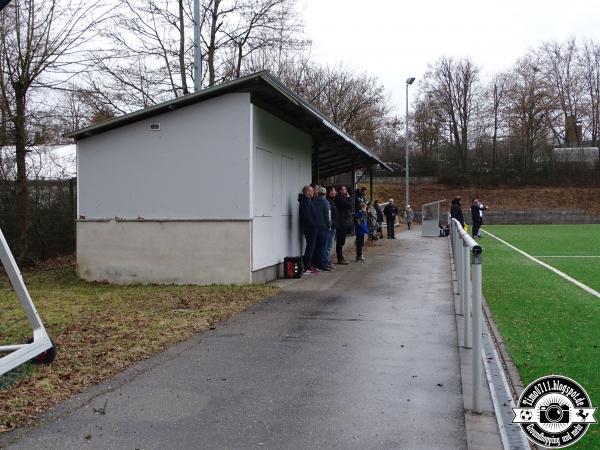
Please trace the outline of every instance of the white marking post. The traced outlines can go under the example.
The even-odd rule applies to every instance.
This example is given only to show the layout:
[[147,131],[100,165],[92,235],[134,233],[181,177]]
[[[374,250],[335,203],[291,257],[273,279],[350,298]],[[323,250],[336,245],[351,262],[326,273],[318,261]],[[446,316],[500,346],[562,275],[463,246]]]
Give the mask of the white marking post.
[[531,260],[535,262],[545,268],[553,272],[561,277],[566,280],[574,284],[585,291],[598,298],[600,298],[600,292],[596,291],[585,284],[575,279],[561,271],[543,262],[509,243],[498,237],[486,230],[482,230],[488,235],[492,237]]
[[0,229],[0,259],[25,313],[33,332],[33,341],[28,344],[21,344],[0,346],[0,353],[8,353],[8,355],[0,357],[0,376],[9,371],[45,352],[53,347],[52,343],[36,310],[25,285],[20,272],[3,234]]

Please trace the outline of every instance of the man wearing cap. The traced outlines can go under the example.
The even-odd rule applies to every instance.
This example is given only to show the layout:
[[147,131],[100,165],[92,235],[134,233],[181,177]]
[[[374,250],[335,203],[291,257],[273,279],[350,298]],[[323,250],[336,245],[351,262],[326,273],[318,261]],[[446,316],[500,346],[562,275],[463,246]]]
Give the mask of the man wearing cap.
[[332,271],[329,267],[329,255],[327,255],[327,244],[332,224],[331,215],[331,207],[325,196],[327,192],[324,187],[320,187],[319,189],[317,198],[313,199],[313,208],[315,212],[317,231],[317,238],[314,256],[313,259],[317,268],[322,271]]

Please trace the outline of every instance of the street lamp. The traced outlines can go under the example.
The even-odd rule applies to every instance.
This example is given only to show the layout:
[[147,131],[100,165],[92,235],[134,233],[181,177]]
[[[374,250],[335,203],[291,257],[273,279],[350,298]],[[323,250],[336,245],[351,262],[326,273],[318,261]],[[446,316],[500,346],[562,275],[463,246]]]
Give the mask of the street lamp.
[[406,79],[406,117],[405,148],[405,165],[406,163],[405,172],[406,193],[405,202],[405,207],[409,205],[409,155],[409,101],[408,94],[409,86],[412,85],[415,80],[414,76]]

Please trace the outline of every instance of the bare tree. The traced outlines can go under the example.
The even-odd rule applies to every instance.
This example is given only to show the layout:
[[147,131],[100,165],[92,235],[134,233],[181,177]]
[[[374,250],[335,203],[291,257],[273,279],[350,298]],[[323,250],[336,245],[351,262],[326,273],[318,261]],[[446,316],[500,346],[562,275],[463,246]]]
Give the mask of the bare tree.
[[522,161],[522,175],[525,180],[533,162],[535,154],[542,144],[546,143],[548,127],[548,95],[545,82],[539,68],[539,56],[533,52],[518,60],[510,76],[510,82],[507,88],[507,111],[510,127],[514,136],[521,147]]
[[466,171],[470,136],[469,132],[476,102],[476,97],[479,93],[480,82],[479,77],[479,69],[469,58],[458,60],[452,58],[442,57],[436,64],[431,67],[425,77],[425,91],[435,99],[444,113],[445,119],[449,127],[449,143],[454,151],[459,170]]
[[564,129],[565,121],[568,116],[578,116],[580,104],[583,93],[581,86],[580,74],[577,64],[577,47],[575,38],[571,38],[563,43],[549,42],[542,44],[539,53],[538,67],[547,84],[548,124],[558,144],[562,144],[566,138]]
[[[308,41],[301,38],[302,30],[302,24],[295,13],[292,0],[248,0],[240,5],[238,24],[226,33],[231,37],[232,54],[229,72],[235,77],[239,77],[244,70],[244,64],[250,56],[262,49],[271,49],[281,53],[285,51],[302,50],[308,45]],[[256,67],[246,63],[246,71],[255,71]]]
[[412,125],[412,135],[418,144],[424,156],[428,158],[432,157],[435,150],[439,148],[440,141],[442,137],[442,130],[444,126],[443,115],[442,111],[432,95],[425,93],[418,98],[414,105],[411,123]]
[[[93,51],[97,72],[89,77],[87,89],[117,112],[121,113],[148,106],[189,93],[189,88],[193,80],[193,17],[190,0],[119,0],[119,13],[104,27],[105,51]],[[249,71],[264,68],[268,63],[257,67],[254,56],[258,51],[272,56],[272,50],[278,48],[282,52],[291,48],[303,49],[307,44],[301,38],[302,24],[294,12],[296,0],[200,0],[200,11],[201,49],[204,71],[201,85],[210,86],[240,76]]]
[[493,77],[487,91],[488,105],[491,122],[492,132],[491,140],[492,150],[492,167],[494,171],[497,167],[498,155],[498,133],[500,128],[503,124],[503,118],[502,111],[506,95],[507,87],[507,76],[504,74],[498,74]]
[[103,35],[107,42],[107,50],[92,52],[96,67],[96,74],[90,82],[89,90],[101,96],[117,110],[128,111],[137,108],[144,108],[161,101],[188,93],[188,50],[191,45],[187,37],[186,28],[190,26],[184,0],[178,0],[176,8],[167,0],[119,0],[117,13],[105,25]]
[[30,114],[28,107],[32,90],[43,84],[54,84],[57,80],[49,74],[55,69],[65,72],[68,66],[80,57],[81,46],[98,15],[95,2],[84,2],[48,0],[14,0],[0,15],[0,57],[2,73],[0,77],[0,100],[8,118],[14,128],[17,174],[20,240],[19,256],[25,259],[28,249],[28,231],[30,223],[30,212],[26,161],[27,147],[30,140],[28,125]]
[[579,70],[581,74],[581,80],[585,94],[583,107],[586,112],[587,122],[587,129],[591,137],[591,142],[592,146],[598,146],[600,138],[600,45],[591,40],[584,43],[579,55],[578,62]]
[[285,84],[307,100],[330,119],[334,123],[357,138],[366,145],[371,146],[376,142],[378,130],[390,119],[388,102],[384,87],[377,78],[369,76],[365,73],[357,74],[342,66],[333,67],[324,67],[310,63],[304,64],[301,60],[301,64],[291,64],[280,70],[279,74]]

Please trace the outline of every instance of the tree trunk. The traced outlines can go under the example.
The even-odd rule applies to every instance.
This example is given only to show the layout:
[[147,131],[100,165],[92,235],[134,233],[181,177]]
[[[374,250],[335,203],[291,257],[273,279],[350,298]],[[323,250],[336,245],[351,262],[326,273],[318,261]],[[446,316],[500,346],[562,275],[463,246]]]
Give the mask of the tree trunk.
[[239,78],[241,73],[241,69],[243,56],[243,44],[239,42],[238,46],[238,50],[236,66],[236,78]]
[[494,107],[493,114],[494,112],[494,128],[492,140],[492,167],[494,175],[496,170],[497,152],[497,143],[498,121],[498,111],[499,107],[498,103],[498,87],[496,82],[494,85],[494,91],[493,95]]
[[182,88],[183,95],[187,95],[189,92],[187,84],[186,70],[185,61],[185,34],[184,13],[184,9],[183,0],[179,0],[179,41],[179,63],[181,76]]
[[493,137],[492,138],[492,167],[494,174],[496,170],[497,158],[497,122],[495,121]]
[[15,95],[15,115],[14,119],[17,175],[17,197],[19,221],[19,246],[18,259],[22,262],[26,260],[28,255],[28,246],[29,242],[28,233],[30,225],[30,206],[26,168],[26,143],[27,139],[25,126],[26,102],[26,94],[17,92]]
[[215,62],[216,42],[217,30],[219,26],[218,22],[219,18],[219,12],[220,0],[214,0],[213,5],[211,16],[210,36],[209,43],[207,51],[207,63],[209,75],[208,83],[209,87],[215,85]]

